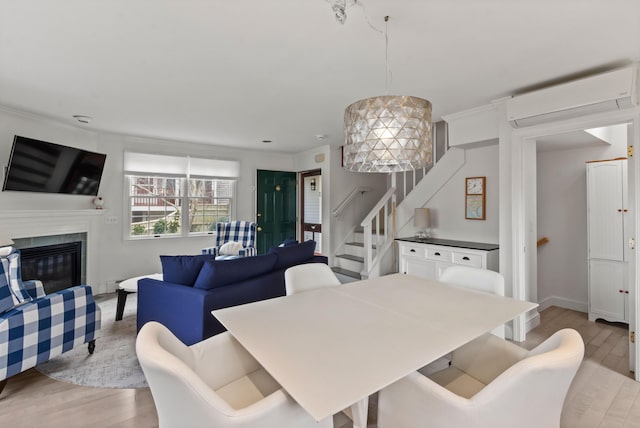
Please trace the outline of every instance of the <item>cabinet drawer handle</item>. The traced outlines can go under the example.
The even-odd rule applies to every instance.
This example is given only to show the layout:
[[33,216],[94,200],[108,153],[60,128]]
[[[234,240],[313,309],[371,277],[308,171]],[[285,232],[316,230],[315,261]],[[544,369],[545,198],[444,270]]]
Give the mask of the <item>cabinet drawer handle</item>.
[[621,212],[622,212],[622,209],[619,209],[616,211]]
[[461,258],[463,259],[461,260],[469,261],[470,260],[469,257],[465,256]]
[[623,212],[626,212],[624,213],[628,212],[628,209],[623,209]]
[[627,290],[624,291],[625,294],[629,294],[629,291]]
[[439,256],[442,255],[438,252],[435,252],[434,254],[435,256]]
[[619,292],[620,293],[624,293],[624,291],[620,289]]
[[416,252],[415,249],[411,249],[410,252],[415,253]]

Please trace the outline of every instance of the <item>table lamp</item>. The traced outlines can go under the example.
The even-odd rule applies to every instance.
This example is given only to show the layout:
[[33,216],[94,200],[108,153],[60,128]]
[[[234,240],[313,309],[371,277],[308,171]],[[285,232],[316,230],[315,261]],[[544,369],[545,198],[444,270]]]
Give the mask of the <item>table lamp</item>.
[[429,237],[429,230],[428,232],[429,225],[429,221],[430,217],[428,208],[415,208],[414,215],[414,225],[417,229],[415,236],[418,239],[424,239]]
[[4,231],[0,230],[0,256],[6,256],[10,254],[12,250],[12,246],[14,242]]

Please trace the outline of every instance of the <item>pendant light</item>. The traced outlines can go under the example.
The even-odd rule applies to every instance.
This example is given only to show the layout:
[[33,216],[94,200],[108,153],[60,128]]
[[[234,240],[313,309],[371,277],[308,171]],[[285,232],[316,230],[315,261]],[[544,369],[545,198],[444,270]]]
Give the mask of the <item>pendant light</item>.
[[[432,164],[433,157],[432,142],[432,105],[428,100],[411,96],[396,96],[384,95],[357,101],[347,107],[344,116],[345,139],[344,156],[344,167],[348,170],[358,172],[386,173],[419,169],[427,167]],[[389,78],[388,55],[388,36],[385,24],[385,52],[387,65],[386,86],[388,87]],[[387,24],[389,17],[385,15],[385,22]]]

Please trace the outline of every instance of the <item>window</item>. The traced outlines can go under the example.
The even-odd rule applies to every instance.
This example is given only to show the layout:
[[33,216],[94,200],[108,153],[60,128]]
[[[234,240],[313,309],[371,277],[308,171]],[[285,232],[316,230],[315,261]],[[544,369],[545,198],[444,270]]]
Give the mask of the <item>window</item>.
[[232,180],[210,179],[189,179],[189,228],[190,232],[204,232],[215,231],[217,222],[229,222],[232,218],[232,211],[231,207],[233,184]]
[[238,162],[221,160],[132,153],[125,153],[125,179],[128,190],[126,194],[130,214],[127,235],[132,238],[171,236],[184,236],[215,232],[216,222],[225,222],[234,218],[234,201],[235,177],[238,171]]
[[166,234],[178,234],[181,230],[181,207],[182,203],[181,190],[183,179],[179,178],[145,176],[129,175],[130,220],[132,236],[154,236]]

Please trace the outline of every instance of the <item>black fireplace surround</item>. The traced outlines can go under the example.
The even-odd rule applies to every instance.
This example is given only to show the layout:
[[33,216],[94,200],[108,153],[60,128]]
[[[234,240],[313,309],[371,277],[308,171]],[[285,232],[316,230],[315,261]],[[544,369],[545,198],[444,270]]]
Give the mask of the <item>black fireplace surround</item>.
[[45,291],[47,294],[76,285],[80,285],[81,280],[82,252],[82,241],[34,247],[20,249],[21,255],[21,273],[24,280],[36,279],[42,281]]

